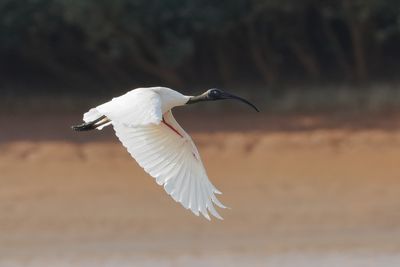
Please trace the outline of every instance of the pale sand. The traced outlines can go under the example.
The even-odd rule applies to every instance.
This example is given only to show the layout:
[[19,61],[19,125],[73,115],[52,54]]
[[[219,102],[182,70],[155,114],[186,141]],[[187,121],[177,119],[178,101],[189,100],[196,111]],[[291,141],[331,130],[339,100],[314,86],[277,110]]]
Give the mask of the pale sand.
[[349,131],[332,129],[297,132],[281,132],[193,134],[212,182],[223,192],[219,200],[233,209],[219,210],[225,221],[209,221],[195,216],[173,201],[134,161],[117,141],[78,143],[55,141],[17,141],[0,143],[0,266],[222,266],[400,266],[400,131],[368,130]]

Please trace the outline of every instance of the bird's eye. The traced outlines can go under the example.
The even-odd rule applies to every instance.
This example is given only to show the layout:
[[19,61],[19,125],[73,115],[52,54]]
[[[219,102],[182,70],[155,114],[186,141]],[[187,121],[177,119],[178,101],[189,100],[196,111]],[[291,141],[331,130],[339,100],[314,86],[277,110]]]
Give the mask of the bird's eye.
[[218,90],[214,89],[210,91],[210,95],[213,97],[215,97],[219,96],[220,92]]

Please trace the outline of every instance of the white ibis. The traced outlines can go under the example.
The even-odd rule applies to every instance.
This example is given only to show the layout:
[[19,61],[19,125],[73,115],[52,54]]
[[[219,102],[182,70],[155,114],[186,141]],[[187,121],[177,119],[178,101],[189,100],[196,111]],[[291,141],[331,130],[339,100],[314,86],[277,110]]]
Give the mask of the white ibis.
[[117,136],[131,155],[145,171],[153,177],[159,185],[163,185],[166,192],[176,201],[181,203],[186,209],[190,209],[197,217],[200,213],[210,221],[209,211],[215,218],[223,219],[214,208],[214,203],[221,208],[226,208],[217,198],[214,194],[221,194],[209,180],[197,149],[191,138],[174,119],[171,109],[175,107],[199,102],[229,99],[237,99],[249,105],[258,111],[256,107],[246,100],[218,89],[211,89],[198,96],[186,96],[169,88],[161,87],[151,87],[134,89],[123,95],[89,110],[83,117],[84,124],[71,127],[77,131],[84,131],[96,129],[100,130],[106,126],[112,124]]

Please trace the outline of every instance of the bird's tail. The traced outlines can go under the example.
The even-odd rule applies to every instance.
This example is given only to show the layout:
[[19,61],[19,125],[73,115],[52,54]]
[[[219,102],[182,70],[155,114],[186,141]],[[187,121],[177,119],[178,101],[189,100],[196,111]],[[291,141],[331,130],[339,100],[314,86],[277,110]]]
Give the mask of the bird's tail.
[[87,131],[96,129],[101,126],[106,125],[104,124],[110,123],[110,120],[104,115],[93,121],[87,122],[85,122],[79,125],[72,126],[71,128],[76,131]]

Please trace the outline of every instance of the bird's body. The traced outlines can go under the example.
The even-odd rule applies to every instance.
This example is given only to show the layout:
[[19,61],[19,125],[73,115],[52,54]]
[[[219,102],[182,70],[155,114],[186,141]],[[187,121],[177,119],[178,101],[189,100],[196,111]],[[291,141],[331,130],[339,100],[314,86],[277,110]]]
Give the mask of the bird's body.
[[222,219],[215,209],[214,204],[220,207],[225,208],[218,200],[215,195],[220,193],[209,180],[197,149],[190,137],[175,120],[172,114],[171,108],[196,102],[217,99],[208,99],[209,95],[204,94],[198,97],[186,96],[166,87],[152,87],[148,88],[137,88],[119,97],[114,98],[110,101],[91,109],[83,115],[84,124],[72,127],[76,130],[83,130],[100,129],[112,124],[117,136],[132,156],[144,170],[154,178],[159,185],[163,185],[165,190],[172,198],[197,215],[201,214],[208,219],[210,219],[208,212],[218,218]]

